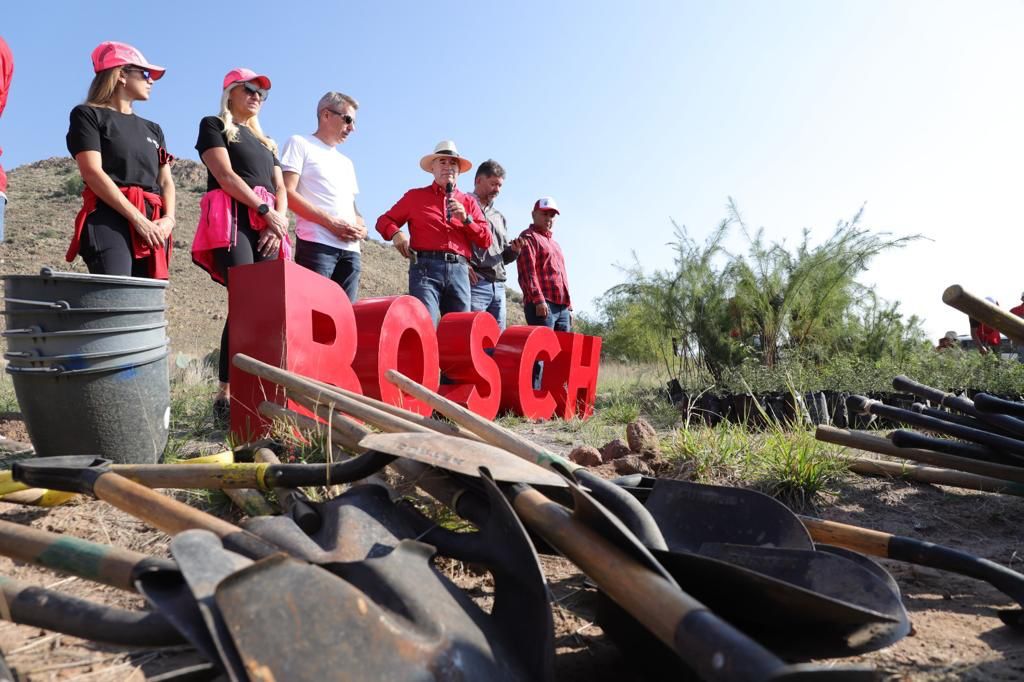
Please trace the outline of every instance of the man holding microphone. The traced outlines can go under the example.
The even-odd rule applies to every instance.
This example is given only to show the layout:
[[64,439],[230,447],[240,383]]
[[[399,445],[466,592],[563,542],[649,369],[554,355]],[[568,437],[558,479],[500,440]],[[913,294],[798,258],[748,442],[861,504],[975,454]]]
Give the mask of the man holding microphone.
[[[454,141],[446,140],[439,143],[432,154],[425,155],[420,162],[420,168],[433,175],[433,181],[429,186],[410,190],[390,209],[378,218],[375,228],[385,240],[391,241],[402,255],[409,260],[409,293],[421,301],[429,311],[436,327],[442,315],[449,312],[468,312],[470,308],[469,260],[472,255],[471,244],[485,250],[492,244],[490,227],[475,199],[455,188],[459,174],[471,170],[472,163],[459,155]],[[407,223],[409,227],[409,237],[400,230]]]

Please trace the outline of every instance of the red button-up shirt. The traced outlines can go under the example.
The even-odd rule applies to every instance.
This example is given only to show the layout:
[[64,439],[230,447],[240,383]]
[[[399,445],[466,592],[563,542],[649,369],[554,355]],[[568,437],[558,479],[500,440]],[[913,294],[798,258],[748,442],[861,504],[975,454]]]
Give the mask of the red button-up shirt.
[[566,266],[561,248],[554,239],[551,231],[542,231],[533,224],[519,236],[524,242],[517,262],[519,281],[525,303],[534,304],[549,302],[572,307],[569,293]]
[[475,199],[455,188],[451,196],[463,205],[472,222],[466,226],[454,214],[451,220],[446,219],[445,189],[434,182],[430,186],[410,190],[389,210],[379,217],[376,223],[376,229],[384,239],[390,241],[403,225],[409,224],[410,247],[417,251],[441,251],[459,254],[469,259],[472,255],[470,242],[485,250],[491,245],[491,231],[488,223]]

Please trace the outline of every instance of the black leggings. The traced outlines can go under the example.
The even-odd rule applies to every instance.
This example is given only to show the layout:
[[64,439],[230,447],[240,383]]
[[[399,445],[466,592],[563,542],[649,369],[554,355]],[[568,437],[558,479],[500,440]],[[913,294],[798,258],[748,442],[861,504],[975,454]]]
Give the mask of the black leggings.
[[[240,216],[236,243],[233,247],[217,249],[213,251],[216,266],[227,287],[228,282],[229,268],[234,266],[251,264],[273,258],[277,255],[264,256],[259,252],[258,245],[260,233],[243,224]],[[228,383],[229,379],[228,335],[228,320],[226,319],[222,334],[219,358],[219,382]]]
[[[99,201],[96,210],[88,215],[82,231],[80,254],[91,274],[143,277],[149,277],[149,258],[134,259],[131,239],[132,229],[127,220],[113,209]],[[152,209],[147,206],[147,217],[152,216]]]

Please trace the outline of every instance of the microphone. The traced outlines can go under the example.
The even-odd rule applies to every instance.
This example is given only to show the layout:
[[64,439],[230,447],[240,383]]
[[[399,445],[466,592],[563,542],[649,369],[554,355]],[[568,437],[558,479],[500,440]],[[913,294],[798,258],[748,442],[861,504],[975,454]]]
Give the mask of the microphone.
[[448,200],[451,198],[454,187],[453,183],[451,181],[447,182],[445,187],[446,199],[445,203],[446,207],[446,220],[450,221],[452,216],[450,205],[448,204]]

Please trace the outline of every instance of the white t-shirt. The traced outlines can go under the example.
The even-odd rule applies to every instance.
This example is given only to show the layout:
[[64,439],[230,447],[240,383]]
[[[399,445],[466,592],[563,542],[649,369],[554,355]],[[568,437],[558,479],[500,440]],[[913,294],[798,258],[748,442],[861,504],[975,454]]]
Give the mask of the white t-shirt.
[[[358,189],[353,163],[350,159],[312,135],[294,135],[288,139],[283,148],[280,159],[283,171],[297,173],[299,177],[297,193],[318,208],[351,224],[356,223],[355,199]],[[360,251],[360,241],[344,241],[321,225],[297,216],[296,233],[299,238],[350,251]]]

